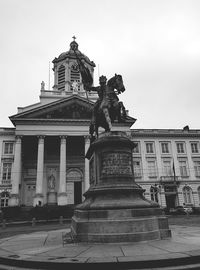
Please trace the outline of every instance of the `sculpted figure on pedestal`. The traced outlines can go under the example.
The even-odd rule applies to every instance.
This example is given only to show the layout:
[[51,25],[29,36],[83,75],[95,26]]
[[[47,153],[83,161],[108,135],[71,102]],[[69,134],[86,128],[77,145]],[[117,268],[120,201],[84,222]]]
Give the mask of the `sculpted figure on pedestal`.
[[86,91],[96,91],[99,97],[95,104],[93,109],[91,122],[90,125],[90,133],[92,142],[98,135],[98,128],[103,127],[106,131],[110,131],[112,127],[112,124],[115,120],[119,122],[124,122],[126,119],[126,111],[123,103],[119,101],[118,95],[125,91],[125,88],[123,84],[123,80],[121,75],[115,74],[107,83],[107,79],[105,76],[101,76],[99,79],[100,86],[96,87],[92,87],[86,84],[85,83],[84,87]]
[[51,174],[48,179],[48,186],[50,190],[54,190],[55,188],[55,178],[53,174]]

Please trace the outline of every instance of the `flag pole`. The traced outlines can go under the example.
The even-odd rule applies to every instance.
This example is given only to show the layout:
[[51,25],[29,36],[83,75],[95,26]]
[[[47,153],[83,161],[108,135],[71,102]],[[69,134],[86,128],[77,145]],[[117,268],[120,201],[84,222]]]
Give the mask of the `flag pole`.
[[174,163],[174,157],[173,160],[173,164],[172,168],[173,170],[174,182],[176,182],[176,175]]
[[50,60],[49,63],[49,81],[48,90],[50,90]]

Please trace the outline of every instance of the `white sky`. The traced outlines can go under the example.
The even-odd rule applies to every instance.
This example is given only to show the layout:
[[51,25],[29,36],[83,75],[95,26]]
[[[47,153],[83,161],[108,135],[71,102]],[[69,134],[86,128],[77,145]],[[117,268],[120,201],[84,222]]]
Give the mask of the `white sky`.
[[[76,35],[80,51],[96,63],[95,78],[95,86],[98,82],[98,64],[100,71],[100,75],[106,75],[109,80],[115,73],[122,74],[126,91],[119,96],[132,117],[138,119],[132,128],[182,128],[187,124],[192,129],[200,129],[200,0],[195,0],[64,0],[0,0],[0,64],[1,84],[0,113],[0,127],[13,127],[8,117],[17,113],[17,107],[26,106],[39,101],[41,81],[44,80],[48,89],[49,60],[51,61],[61,53],[67,51],[73,35]],[[53,85],[53,71],[51,71],[51,88]]]

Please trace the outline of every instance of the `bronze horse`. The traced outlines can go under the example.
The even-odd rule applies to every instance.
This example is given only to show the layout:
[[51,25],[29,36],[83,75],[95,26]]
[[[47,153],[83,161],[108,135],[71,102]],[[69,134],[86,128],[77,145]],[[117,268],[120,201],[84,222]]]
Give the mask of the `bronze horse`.
[[94,139],[98,137],[98,128],[100,127],[104,128],[106,132],[111,130],[112,126],[112,123],[116,120],[119,122],[125,121],[126,115],[126,111],[124,106],[122,102],[120,102],[118,97],[117,95],[125,91],[125,88],[123,84],[123,80],[121,75],[117,74],[116,74],[110,79],[109,79],[103,93],[103,97],[98,109],[94,113],[94,119],[91,121],[90,126],[90,130],[89,128],[91,138],[91,142],[95,140]]

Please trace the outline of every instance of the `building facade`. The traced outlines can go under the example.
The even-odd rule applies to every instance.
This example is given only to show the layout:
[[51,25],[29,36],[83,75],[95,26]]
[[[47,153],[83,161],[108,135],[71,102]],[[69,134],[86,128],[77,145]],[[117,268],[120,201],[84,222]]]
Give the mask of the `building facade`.
[[[93,76],[95,65],[89,58],[79,51],[77,43],[74,39],[70,44],[69,50],[53,60],[54,85],[52,90],[46,90],[44,82],[41,83],[39,102],[26,107],[20,107],[17,114],[9,117],[15,127],[11,128],[0,128],[0,152],[1,156],[0,177],[0,185],[1,207],[21,205],[25,206],[46,205],[44,204],[55,205],[78,204],[84,199],[83,194],[89,187],[89,161],[84,157],[90,145],[89,134],[89,125],[93,106],[98,97],[97,92],[85,92],[74,52],[74,48],[77,55]],[[200,130],[190,130],[186,127],[182,130],[142,130],[130,129],[136,120],[128,115],[126,123],[113,123],[113,130],[118,130],[126,132],[130,139],[134,141],[137,145],[133,152],[134,173],[136,182],[145,189],[145,196],[158,202],[161,206],[171,208],[181,205],[199,206],[200,198]]]
[[130,137],[137,145],[133,152],[133,160],[136,182],[145,189],[145,196],[150,199],[158,202],[161,206],[174,209],[178,206],[190,206],[199,207],[200,203],[200,130],[190,130],[187,126],[181,130],[175,129],[133,130],[130,131]]

